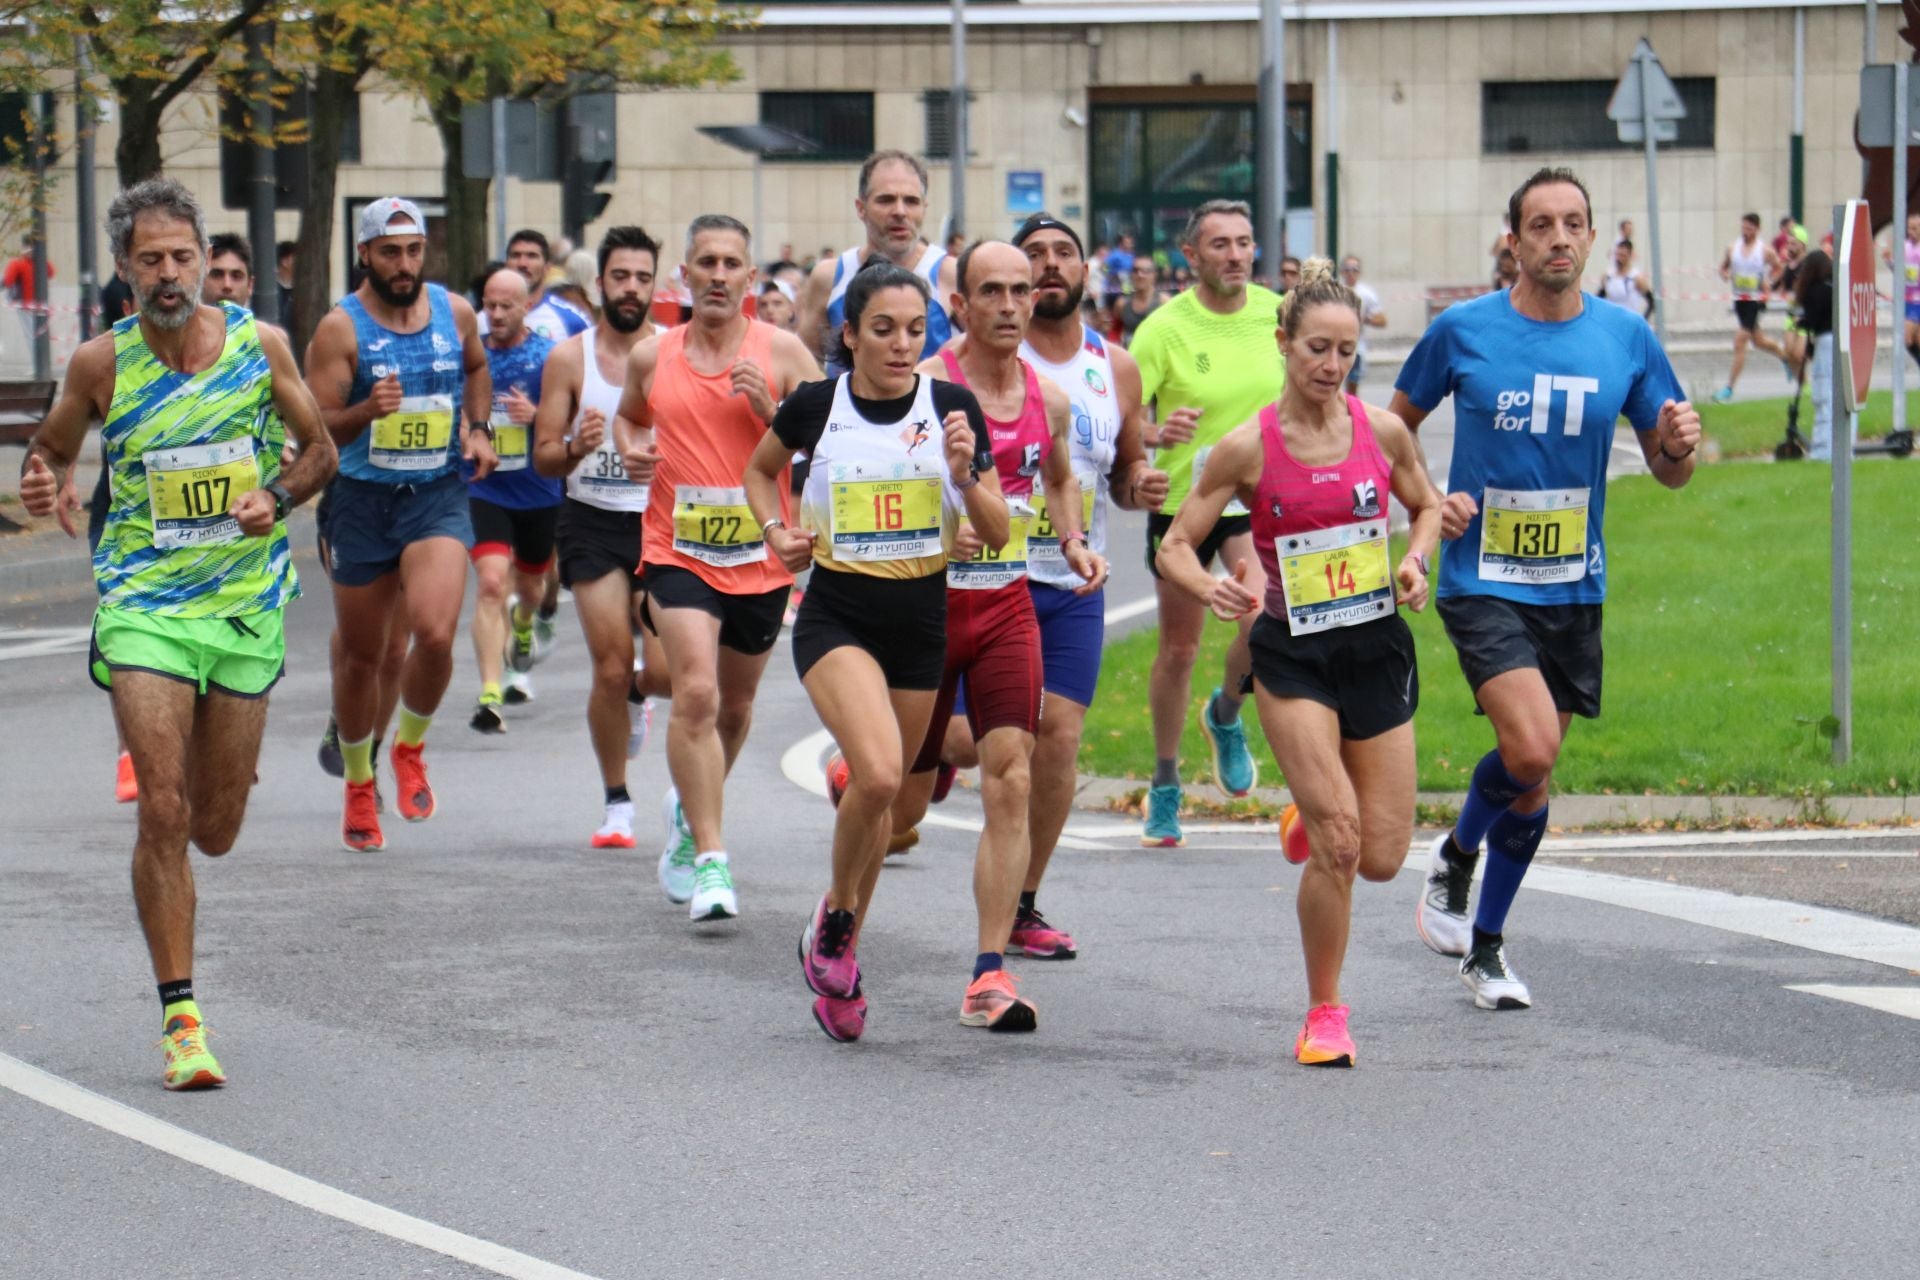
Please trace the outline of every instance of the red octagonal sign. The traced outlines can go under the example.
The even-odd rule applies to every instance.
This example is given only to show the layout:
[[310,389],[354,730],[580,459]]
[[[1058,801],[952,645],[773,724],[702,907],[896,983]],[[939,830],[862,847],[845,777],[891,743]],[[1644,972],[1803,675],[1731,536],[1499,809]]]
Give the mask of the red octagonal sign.
[[1845,286],[1845,314],[1836,325],[1840,349],[1837,355],[1842,376],[1849,380],[1845,400],[1857,411],[1865,406],[1873,367],[1877,340],[1876,264],[1868,203],[1862,200],[1847,201],[1839,250],[1841,276]]

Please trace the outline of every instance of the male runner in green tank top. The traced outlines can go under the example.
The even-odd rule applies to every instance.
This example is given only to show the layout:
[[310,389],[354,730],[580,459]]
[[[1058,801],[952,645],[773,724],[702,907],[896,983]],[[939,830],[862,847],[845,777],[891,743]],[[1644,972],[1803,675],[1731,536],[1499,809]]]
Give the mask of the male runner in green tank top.
[[[1249,282],[1255,255],[1250,207],[1242,201],[1210,200],[1192,211],[1180,246],[1196,274],[1194,286],[1158,308],[1142,322],[1129,347],[1140,368],[1143,401],[1154,402],[1157,422],[1145,435],[1155,449],[1154,464],[1170,478],[1170,491],[1160,511],[1150,513],[1146,555],[1158,598],[1159,646],[1149,679],[1156,760],[1142,841],[1148,847],[1181,845],[1178,747],[1190,700],[1191,682],[1207,610],[1173,583],[1161,581],[1155,563],[1158,546],[1216,443],[1278,398],[1285,378],[1276,340],[1279,294]],[[1200,719],[1212,747],[1214,781],[1229,797],[1245,796],[1258,779],[1239,716],[1252,669],[1247,645],[1251,614],[1228,649],[1222,683],[1202,707]],[[1253,551],[1249,513],[1236,501],[1196,550],[1207,567],[1216,556],[1258,596],[1264,578]]]
[[[238,836],[255,770],[269,691],[284,669],[283,609],[296,592],[284,516],[333,476],[337,454],[283,338],[236,305],[200,303],[208,243],[200,206],[179,182],[157,177],[124,191],[108,209],[108,232],[118,271],[133,288],[139,311],[75,351],[60,397],[31,442],[21,481],[21,499],[34,516],[53,515],[60,486],[95,420],[101,421],[112,502],[93,563],[99,595],[89,667],[96,683],[109,690],[140,779],[132,884],[163,1007],[165,1087],[189,1090],[223,1084],[192,991],[195,895],[188,840],[209,855],[225,854]],[[283,423],[301,445],[297,457],[282,471]]]

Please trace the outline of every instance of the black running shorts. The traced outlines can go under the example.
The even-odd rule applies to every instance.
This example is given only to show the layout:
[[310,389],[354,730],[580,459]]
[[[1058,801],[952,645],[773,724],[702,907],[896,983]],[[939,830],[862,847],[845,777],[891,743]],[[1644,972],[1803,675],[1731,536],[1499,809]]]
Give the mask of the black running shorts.
[[1540,670],[1558,710],[1591,719],[1600,715],[1602,681],[1601,604],[1527,605],[1492,596],[1440,597],[1436,606],[1470,687],[1475,691],[1495,676],[1524,667]]
[[1336,711],[1341,738],[1356,741],[1371,738],[1411,721],[1418,706],[1419,690],[1414,642],[1406,623],[1398,614],[1357,625],[1293,637],[1286,622],[1263,611],[1254,623],[1249,639],[1252,672],[1259,685],[1275,697],[1308,699]]

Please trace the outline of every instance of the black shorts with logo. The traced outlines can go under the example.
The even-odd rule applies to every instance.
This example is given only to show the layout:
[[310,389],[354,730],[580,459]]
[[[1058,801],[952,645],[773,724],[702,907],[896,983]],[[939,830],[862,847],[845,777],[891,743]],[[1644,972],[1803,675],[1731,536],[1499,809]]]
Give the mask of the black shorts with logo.
[[944,571],[909,580],[814,566],[795,623],[792,640],[796,670],[802,679],[825,655],[841,647],[858,647],[879,664],[889,689],[935,691],[942,685],[946,655],[947,591]]
[[[1209,568],[1227,539],[1251,532],[1251,516],[1246,514],[1221,517],[1195,548],[1202,567]],[[1173,523],[1176,516],[1162,512],[1149,512],[1146,548],[1146,564],[1156,581],[1161,577],[1155,562],[1161,542]]]
[[1524,604],[1493,596],[1439,597],[1436,606],[1470,688],[1476,692],[1490,679],[1511,670],[1530,668],[1540,670],[1558,710],[1591,719],[1600,716],[1602,681],[1602,607],[1598,604]]
[[471,554],[476,561],[488,555],[510,555],[516,567],[526,574],[543,573],[553,559],[559,507],[510,508],[470,494],[469,499],[470,513],[474,528],[474,544]]
[[642,512],[609,511],[570,498],[561,505],[556,532],[561,583],[569,589],[616,572],[624,574],[632,591],[639,592],[644,585],[638,575],[642,543]]
[[679,566],[654,563],[645,572],[647,599],[640,609],[643,623],[658,633],[658,611],[677,608],[695,608],[720,620],[719,645],[750,657],[769,651],[780,634],[790,588],[784,586],[766,592],[749,594],[732,594],[720,591],[697,574]]
[[1408,626],[1398,614],[1355,625],[1294,637],[1286,621],[1263,611],[1254,623],[1249,638],[1252,674],[1260,686],[1276,697],[1308,699],[1336,711],[1341,738],[1356,741],[1371,738],[1411,721],[1418,706],[1419,690],[1414,642]]

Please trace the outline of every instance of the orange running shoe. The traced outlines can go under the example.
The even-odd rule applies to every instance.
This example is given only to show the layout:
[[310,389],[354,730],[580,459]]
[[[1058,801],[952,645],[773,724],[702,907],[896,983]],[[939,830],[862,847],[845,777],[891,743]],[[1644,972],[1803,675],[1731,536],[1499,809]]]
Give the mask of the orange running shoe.
[[1019,997],[1016,990],[1017,978],[1004,970],[993,970],[975,979],[965,993],[959,1019],[963,1025],[1004,1032],[1031,1031],[1037,1028],[1037,1007],[1030,1002]]
[[1304,826],[1297,805],[1289,803],[1283,810],[1279,825],[1280,843],[1287,862],[1297,865],[1307,862],[1311,854]]
[[384,849],[384,839],[380,824],[376,784],[370,780],[363,783],[345,783],[345,809],[342,828],[342,843],[350,851],[376,851]]
[[1349,1007],[1342,1005],[1321,1005],[1309,1010],[1296,1043],[1296,1061],[1302,1065],[1333,1067],[1353,1067],[1357,1057],[1355,1046],[1348,1032]]
[[118,756],[116,776],[115,794],[116,802],[122,804],[135,802],[138,798],[138,787],[137,778],[130,753],[123,751]]
[[842,754],[836,749],[829,757],[824,769],[829,799],[836,809],[850,784],[850,767]]
[[915,847],[919,843],[920,837],[916,826],[903,833],[895,835],[890,835],[887,850],[887,857],[893,857],[903,854]]
[[432,817],[436,809],[434,794],[428,781],[423,758],[423,745],[408,746],[396,742],[389,754],[396,781],[398,811],[404,819],[410,822],[422,822]]

